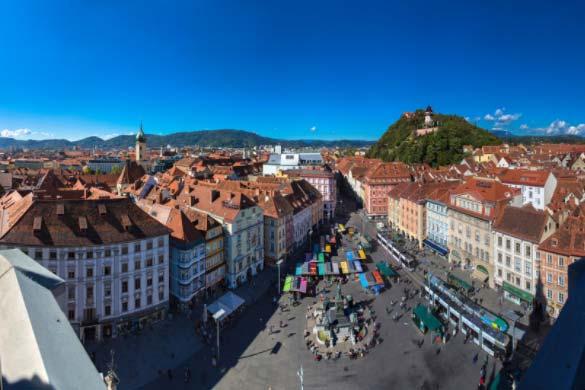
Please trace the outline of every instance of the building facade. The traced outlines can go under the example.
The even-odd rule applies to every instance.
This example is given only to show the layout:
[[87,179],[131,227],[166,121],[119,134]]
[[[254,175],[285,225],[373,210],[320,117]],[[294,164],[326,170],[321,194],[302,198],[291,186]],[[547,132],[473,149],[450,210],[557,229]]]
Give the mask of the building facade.
[[371,217],[380,217],[386,219],[388,210],[388,194],[396,185],[402,182],[411,182],[411,175],[407,165],[400,163],[378,163],[368,169],[364,177],[362,185],[363,189],[364,205],[366,213]]
[[67,290],[64,311],[82,341],[113,337],[163,318],[168,308],[169,296],[169,232],[167,228],[146,214],[128,199],[70,200],[45,200],[33,199],[33,192],[23,197],[14,191],[0,200],[2,226],[0,244],[4,248],[19,248],[52,272],[65,280]]
[[536,209],[543,210],[550,201],[555,191],[557,184],[557,179],[550,171],[546,170],[510,169],[499,176],[502,183],[514,188],[520,188],[522,197],[522,203],[526,204],[530,203]]
[[535,302],[539,280],[540,263],[539,244],[555,232],[555,223],[548,213],[533,208],[531,204],[521,207],[507,206],[494,222],[495,243],[494,247],[495,285],[502,288],[505,298],[519,304],[523,303],[530,306]]

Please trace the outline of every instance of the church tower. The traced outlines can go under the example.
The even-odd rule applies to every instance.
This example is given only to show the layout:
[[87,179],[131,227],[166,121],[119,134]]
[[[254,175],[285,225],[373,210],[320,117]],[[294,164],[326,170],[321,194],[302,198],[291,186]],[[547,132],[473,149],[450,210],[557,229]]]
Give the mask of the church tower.
[[429,128],[433,126],[433,118],[432,120],[433,111],[430,105],[426,108],[425,113],[425,115],[424,124],[426,128]]
[[136,140],[135,157],[137,162],[139,163],[146,160],[147,159],[146,148],[146,138],[143,129],[142,122],[141,122],[139,130],[136,136]]

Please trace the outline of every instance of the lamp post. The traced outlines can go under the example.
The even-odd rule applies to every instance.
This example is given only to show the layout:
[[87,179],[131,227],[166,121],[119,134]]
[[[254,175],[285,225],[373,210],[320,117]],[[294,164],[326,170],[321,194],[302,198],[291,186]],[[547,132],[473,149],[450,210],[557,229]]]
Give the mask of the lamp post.
[[281,259],[279,260],[278,260],[276,264],[277,264],[277,273],[278,277],[277,281],[278,289],[278,293],[279,297],[281,293],[280,280],[280,267],[283,262],[283,260]]
[[225,315],[225,310],[223,309],[219,309],[213,316],[214,319],[216,323],[216,327],[217,351],[217,360],[219,363],[220,355],[220,336],[219,332],[220,332],[219,322],[221,318]]

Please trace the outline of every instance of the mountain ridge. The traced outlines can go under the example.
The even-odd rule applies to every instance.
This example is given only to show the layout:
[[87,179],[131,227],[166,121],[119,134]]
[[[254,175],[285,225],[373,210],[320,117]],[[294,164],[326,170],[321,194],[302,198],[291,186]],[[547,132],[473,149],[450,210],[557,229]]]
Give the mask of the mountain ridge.
[[[245,130],[225,129],[202,130],[178,132],[165,135],[146,134],[148,146],[155,148],[169,145],[179,147],[198,145],[205,147],[228,147],[239,148],[263,145],[274,145],[279,144],[286,147],[320,146],[359,147],[368,146],[376,142],[365,140],[312,140],[308,139],[286,140],[267,137]],[[0,149],[15,148],[40,149],[58,149],[78,147],[85,149],[90,149],[96,147],[102,149],[125,148],[135,145],[135,135],[120,135],[106,140],[96,136],[91,136],[75,141],[71,141],[64,139],[32,140],[21,140],[5,137],[0,137]]]

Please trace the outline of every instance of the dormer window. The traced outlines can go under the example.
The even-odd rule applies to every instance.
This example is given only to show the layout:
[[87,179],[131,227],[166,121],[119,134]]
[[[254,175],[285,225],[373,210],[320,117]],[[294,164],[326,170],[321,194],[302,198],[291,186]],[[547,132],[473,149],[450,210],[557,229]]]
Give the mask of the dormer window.
[[40,216],[36,216],[38,217],[34,217],[33,224],[33,232],[37,233],[38,231],[39,233],[42,227],[42,217]]

